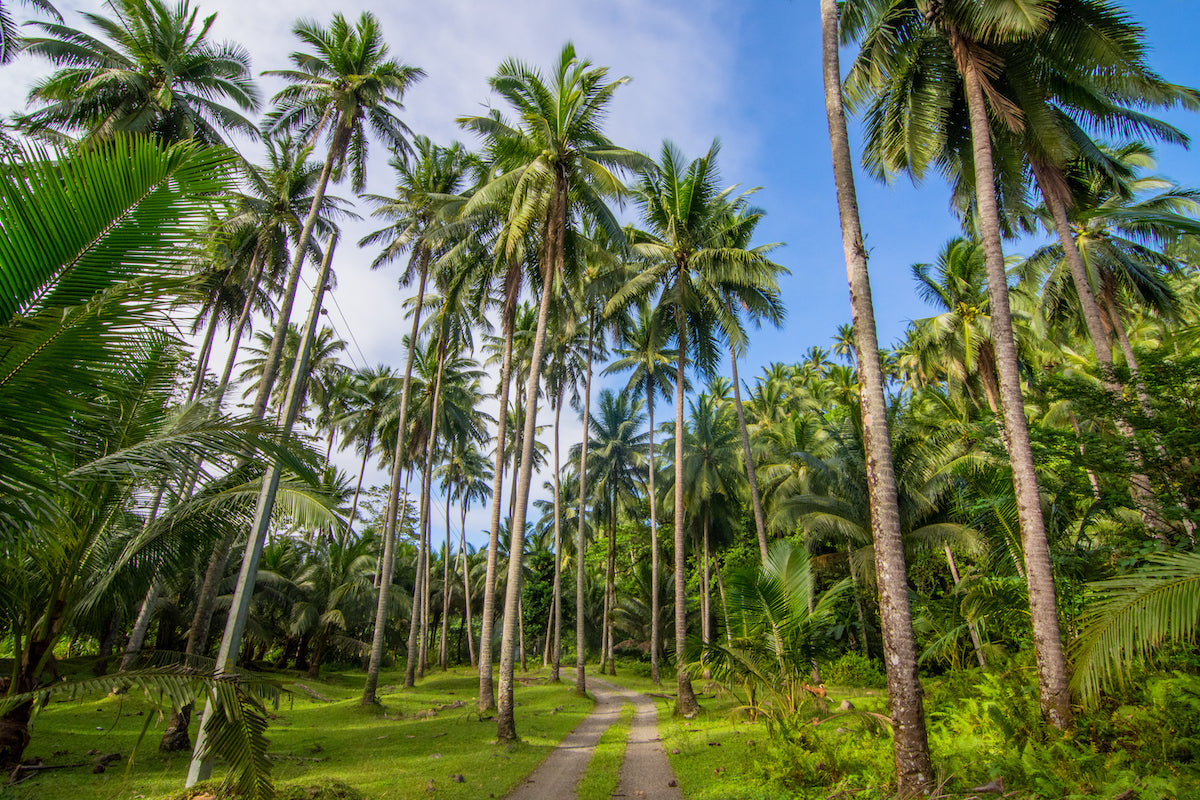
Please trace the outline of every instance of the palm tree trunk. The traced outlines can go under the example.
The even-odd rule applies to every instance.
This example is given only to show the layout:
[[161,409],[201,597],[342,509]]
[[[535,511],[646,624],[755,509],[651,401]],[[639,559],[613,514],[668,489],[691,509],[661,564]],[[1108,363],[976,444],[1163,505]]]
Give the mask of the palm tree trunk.
[[399,492],[404,463],[405,423],[407,414],[415,349],[428,272],[430,254],[424,246],[417,246],[412,257],[419,260],[419,275],[416,308],[409,340],[397,427],[397,436],[389,485],[388,502],[384,524],[384,540],[371,652],[361,703],[374,706],[383,656],[389,596],[395,560],[396,527],[399,510]]
[[730,625],[730,621],[727,597],[723,583],[722,570],[722,565],[719,561],[715,572],[718,591],[722,607],[722,617],[728,646],[732,647],[732,630]]
[[740,394],[740,383],[738,375],[736,353],[731,343],[730,350],[732,385],[736,412],[740,430],[747,473],[762,563],[766,563],[768,555],[768,546],[761,500],[757,483],[755,464],[752,453],[745,416]]
[[820,0],[823,80],[833,168],[849,287],[861,392],[862,421],[886,663],[890,712],[893,722],[893,745],[899,797],[906,798],[928,793],[933,780],[910,609],[896,487],[886,415],[883,379],[866,258],[853,179],[852,160],[842,99],[838,47],[838,0]]
[[677,307],[676,316],[680,323],[678,327],[678,358],[676,380],[676,389],[674,519],[675,599],[675,639],[677,688],[676,713],[688,718],[694,717],[700,710],[685,664],[686,634],[686,544],[684,532],[684,456],[683,452],[684,434],[684,400],[687,332],[681,319],[683,311]]
[[502,499],[502,490],[505,462],[504,451],[509,390],[510,386],[515,318],[516,288],[510,285],[503,320],[504,346],[500,387],[492,497],[492,511],[481,622],[481,632],[479,654],[479,676],[480,684],[476,708],[482,713],[496,706],[494,683],[492,671],[492,646],[495,612],[495,591]]
[[582,421],[583,425],[579,467],[578,507],[576,556],[576,695],[586,696],[586,651],[584,597],[584,571],[586,518],[587,511],[586,484],[590,418],[590,401],[592,381],[592,367],[595,320],[594,309],[590,309],[586,358],[584,402]]
[[519,635],[519,647],[521,667],[522,672],[528,672],[527,661],[527,654],[524,624],[523,598],[518,597],[518,612],[517,616]]
[[365,473],[365,467],[371,453],[374,432],[373,430],[368,433],[368,437],[366,442],[359,475],[348,518],[347,533],[352,530],[356,514],[357,506]]
[[565,173],[556,176],[545,245],[541,266],[543,273],[542,290],[535,337],[525,395],[526,405],[517,501],[512,523],[508,579],[505,602],[505,616],[502,634],[497,722],[499,741],[511,741],[517,738],[514,715],[513,672],[514,621],[511,615],[516,612],[521,590],[524,529],[533,467],[539,380],[555,272],[560,271],[563,255],[563,242],[567,218],[567,186]]
[[556,683],[560,682],[562,627],[563,620],[562,607],[562,551],[560,464],[560,425],[563,396],[563,386],[560,380],[556,397],[553,452],[554,470],[554,554],[553,603],[554,607],[552,658],[550,669],[549,683]]
[[[258,562],[268,528],[281,475],[279,460],[273,459],[260,494],[217,658],[215,670],[218,674],[234,670],[236,665],[257,574]],[[337,242],[336,233],[329,241],[315,288],[309,313],[286,396],[284,422],[281,438],[287,440],[300,409],[309,359],[319,320],[323,297],[329,277],[332,259]],[[207,721],[215,706],[210,698],[204,712],[189,768],[186,785],[190,786],[211,776],[212,758],[207,752]],[[315,220],[316,210],[315,206],[310,214],[310,222]],[[303,251],[297,253],[297,264],[303,259]],[[302,238],[297,248],[307,246]]]
[[648,382],[646,388],[649,425],[648,454],[648,488],[650,504],[651,564],[651,679],[656,686],[662,683],[659,668],[659,651],[661,647],[659,581],[659,549],[657,529],[657,502],[655,488],[654,431],[654,396],[652,383]]
[[466,500],[464,496],[460,520],[461,527],[460,534],[460,555],[462,562],[462,567],[464,598],[464,618],[467,634],[468,651],[471,665],[474,669],[477,664],[476,652],[474,642],[469,574],[469,563],[467,557],[465,534],[465,520],[467,509]]
[[993,341],[996,351],[1005,427],[1008,433],[1015,494],[1022,530],[1035,650],[1037,659],[1042,710],[1056,728],[1065,729],[1071,722],[1069,682],[1059,626],[1053,573],[1043,519],[1037,479],[1023,402],[1007,287],[995,186],[989,125],[978,67],[965,45],[951,31],[951,42],[963,77],[971,122],[977,205],[985,254],[991,309]]
[[443,561],[442,608],[441,635],[439,650],[439,665],[442,671],[448,671],[448,645],[447,641],[449,628],[450,598],[450,563],[451,541],[450,512],[450,498],[448,490],[447,493],[445,507],[446,540]]
[[197,356],[197,363],[192,383],[189,390],[190,396],[194,397],[199,394],[204,381],[219,319],[219,314],[215,305],[211,308],[209,323],[206,332]]
[[[979,666],[986,669],[987,664],[983,653],[982,646],[977,627],[974,622],[968,621],[968,629]],[[951,549],[949,544],[944,544],[944,550],[955,587],[959,586],[960,580],[960,575]]]
[[[860,628],[861,646],[861,652],[863,656],[870,658],[870,647],[867,631],[864,606],[853,561],[853,551],[851,543],[847,540],[847,548],[848,568],[851,580],[851,589],[854,595],[856,610]],[[810,596],[810,605],[809,612],[812,613],[812,601]]]
[[[703,514],[701,551],[702,565],[702,584],[700,592],[701,608],[701,637],[703,644],[707,645],[710,641],[711,613],[710,605],[711,601],[711,580],[709,564],[709,528],[708,511],[707,506]],[[706,670],[706,679],[711,678],[711,673]]]
[[616,601],[615,578],[616,540],[617,512],[616,497],[614,497],[610,512],[610,519],[606,565],[606,591],[608,610],[606,622],[608,647],[607,656],[607,669],[609,675],[615,675],[615,605]]

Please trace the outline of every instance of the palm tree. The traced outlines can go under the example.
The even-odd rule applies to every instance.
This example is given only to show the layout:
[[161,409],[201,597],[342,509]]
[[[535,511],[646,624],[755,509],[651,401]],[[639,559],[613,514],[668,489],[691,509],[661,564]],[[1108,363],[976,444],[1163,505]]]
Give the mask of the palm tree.
[[397,401],[397,377],[392,369],[383,365],[379,365],[374,368],[362,368],[351,375],[351,393],[348,399],[348,410],[338,417],[335,424],[343,430],[345,443],[353,442],[363,453],[360,471],[348,517],[348,530],[353,527],[366,466],[371,455],[374,442],[383,420]]
[[[7,64],[14,60],[23,47],[24,42],[22,38],[17,35],[17,25],[11,14],[11,6],[7,9],[0,3],[0,64]],[[53,5],[45,0],[24,0],[27,4],[61,22],[63,18]]]
[[488,137],[497,154],[498,175],[478,192],[472,202],[487,203],[501,197],[511,198],[510,214],[497,244],[498,251],[512,258],[533,224],[544,224],[538,267],[541,272],[541,293],[536,333],[526,391],[525,426],[516,505],[511,530],[509,578],[506,594],[501,652],[498,733],[500,740],[515,739],[512,675],[520,581],[520,559],[532,473],[538,390],[550,305],[553,298],[555,278],[563,273],[565,238],[573,216],[588,213],[616,244],[624,240],[619,226],[602,199],[619,191],[620,184],[610,168],[635,166],[644,160],[638,154],[615,147],[602,133],[600,126],[608,101],[627,78],[605,83],[608,71],[576,58],[573,45],[565,45],[548,86],[538,71],[516,61],[504,62],[491,82],[492,88],[508,101],[522,118],[519,128],[511,127],[499,114],[463,119],[461,123]]
[[[870,30],[848,80],[859,96],[876,91],[881,99],[872,115],[882,114],[882,103],[892,100],[909,103],[907,90],[894,91],[898,75],[927,64],[919,59],[936,59],[944,68],[929,73],[941,79],[921,83],[922,96],[960,94],[965,100],[969,136],[959,129],[955,135],[960,143],[970,142],[970,152],[956,151],[959,172],[973,175],[975,211],[984,251],[1003,417],[1022,531],[1042,707],[1056,728],[1070,725],[1071,715],[1067,667],[1062,648],[1052,568],[1020,380],[1018,358],[1004,262],[1001,220],[989,108],[1006,122],[1019,118],[1021,113],[997,86],[995,64],[1003,62],[999,46],[1043,33],[1052,22],[1057,4],[1048,0],[1008,1],[995,8],[981,9],[978,4],[956,0],[932,4],[909,0],[882,3],[868,23],[858,14],[848,35]],[[923,143],[920,152],[905,152],[905,161],[918,173],[931,158],[947,156],[937,147],[941,137]],[[947,102],[940,99],[935,101],[943,109]],[[949,116],[943,113],[937,115],[940,122]]]
[[864,445],[866,454],[873,538],[875,547],[890,708],[893,725],[893,746],[899,794],[902,798],[925,794],[933,780],[921,689],[917,671],[917,659],[900,526],[896,482],[891,455],[884,386],[865,247],[862,235],[842,93],[839,59],[839,14],[836,0],[821,0],[822,70],[833,169],[850,294],[854,340],[860,379]]
[[253,136],[258,131],[252,122],[221,102],[229,99],[244,112],[258,111],[259,94],[251,78],[248,53],[239,45],[211,42],[207,37],[216,15],[201,19],[187,0],[169,8],[162,0],[113,0],[116,19],[89,13],[83,15],[101,34],[100,38],[57,22],[34,22],[47,36],[26,39],[25,50],[48,58],[59,70],[33,86],[28,100],[46,107],[17,119],[20,125],[32,131],[82,132],[87,139],[108,139],[119,133],[143,133],[165,143],[193,139],[206,144],[221,144],[226,129]]
[[397,174],[396,194],[394,198],[373,197],[377,207],[375,215],[392,221],[389,226],[366,237],[361,243],[386,242],[384,250],[375,260],[374,267],[388,262],[407,250],[411,255],[401,281],[407,286],[415,276],[418,282],[411,332],[408,337],[405,376],[401,387],[400,404],[385,520],[383,555],[383,578],[380,582],[374,635],[362,702],[365,706],[374,704],[383,654],[384,638],[383,623],[386,619],[394,555],[394,546],[401,476],[406,459],[405,442],[414,358],[429,269],[436,252],[432,238],[439,212],[450,203],[447,199],[461,190],[466,168],[464,155],[460,147],[443,148],[422,137],[415,137],[414,144],[416,157],[412,162],[397,157],[390,163]]
[[677,341],[675,455],[675,623],[678,693],[676,711],[691,717],[699,708],[684,664],[686,632],[683,448],[685,370],[689,359],[701,372],[711,372],[716,359],[714,329],[729,341],[740,345],[745,338],[738,317],[730,312],[731,301],[755,314],[780,314],[775,278],[777,268],[761,254],[728,245],[730,235],[739,228],[743,201],[717,189],[716,143],[701,157],[687,164],[676,146],[664,142],[660,163],[641,177],[632,192],[650,231],[633,234],[632,250],[648,264],[644,271],[618,291],[608,303],[608,309],[618,308],[635,298],[659,292],[655,305],[665,314]]
[[613,614],[616,607],[615,567],[617,522],[621,513],[629,510],[640,493],[647,432],[638,432],[644,420],[641,408],[641,399],[627,392],[617,393],[607,389],[599,395],[598,413],[590,417],[588,477],[589,488],[596,511],[607,515],[608,539],[605,586],[605,630],[608,649],[601,656],[602,669],[607,664],[609,674],[615,674],[615,664],[613,660]]
[[641,303],[636,323],[622,331],[622,343],[626,346],[614,348],[619,357],[604,369],[604,374],[618,373],[632,370],[627,386],[628,391],[644,392],[648,419],[647,432],[647,462],[651,544],[650,610],[651,676],[655,684],[660,684],[659,661],[661,642],[659,599],[659,551],[657,525],[657,494],[655,490],[654,431],[654,403],[656,395],[668,400],[671,392],[672,368],[678,353],[665,347],[670,336],[662,316],[653,312],[646,303]]

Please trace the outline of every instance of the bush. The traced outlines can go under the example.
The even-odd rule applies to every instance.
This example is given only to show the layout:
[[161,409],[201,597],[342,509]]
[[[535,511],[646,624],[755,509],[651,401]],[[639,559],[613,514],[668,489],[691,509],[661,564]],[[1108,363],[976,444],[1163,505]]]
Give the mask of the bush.
[[824,676],[825,683],[838,686],[873,688],[884,688],[886,684],[886,678],[875,662],[858,653],[848,652],[831,665]]

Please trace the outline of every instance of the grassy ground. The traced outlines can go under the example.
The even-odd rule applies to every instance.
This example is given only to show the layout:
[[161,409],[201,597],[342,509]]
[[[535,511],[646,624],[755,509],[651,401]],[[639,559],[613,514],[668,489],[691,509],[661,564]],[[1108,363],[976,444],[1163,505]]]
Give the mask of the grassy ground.
[[623,705],[619,719],[602,735],[589,762],[584,776],[577,790],[577,800],[607,800],[612,797],[618,786],[634,712],[634,706],[628,703]]
[[[517,723],[522,742],[512,746],[497,746],[495,721],[479,719],[473,705],[478,683],[473,671],[462,668],[445,674],[435,671],[414,690],[401,690],[402,672],[383,673],[379,694],[382,709],[363,709],[359,703],[363,673],[331,673],[323,681],[296,680],[330,702],[320,700],[294,686],[277,711],[269,731],[273,776],[277,784],[341,779],[374,800],[428,797],[431,785],[439,798],[501,798],[544,759],[553,747],[591,710],[591,701],[576,697],[569,683],[549,687],[539,673],[518,674]],[[122,697],[52,703],[34,719],[28,757],[41,757],[47,765],[86,763],[86,767],[49,770],[16,787],[0,788],[4,800],[157,799],[179,795],[187,767],[189,753],[161,754],[156,750],[163,722],[146,698],[134,692]],[[122,755],[102,774],[92,774],[90,751]],[[431,711],[463,701],[463,707]],[[140,745],[136,740],[150,723]]]

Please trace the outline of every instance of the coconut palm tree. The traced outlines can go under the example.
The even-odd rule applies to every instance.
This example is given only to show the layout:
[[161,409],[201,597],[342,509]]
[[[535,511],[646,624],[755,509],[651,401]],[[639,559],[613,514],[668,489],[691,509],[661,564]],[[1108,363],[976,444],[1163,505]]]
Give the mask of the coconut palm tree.
[[655,684],[660,683],[659,662],[661,643],[659,600],[659,551],[657,525],[657,494],[655,488],[656,470],[654,456],[654,402],[657,395],[667,400],[670,396],[677,352],[666,347],[670,334],[661,315],[654,313],[644,301],[639,306],[638,316],[633,325],[626,326],[621,335],[621,341],[614,351],[619,357],[604,369],[604,374],[631,371],[626,390],[644,392],[648,419],[647,430],[647,464],[651,543],[650,608],[651,676]]
[[87,139],[108,139],[119,133],[142,133],[166,143],[193,139],[206,144],[221,144],[228,129],[254,137],[258,131],[252,122],[222,102],[230,101],[244,112],[256,112],[261,101],[250,73],[249,54],[240,45],[213,42],[207,38],[216,14],[201,19],[187,0],[170,7],[161,0],[116,0],[110,4],[117,18],[84,12],[83,17],[101,33],[98,37],[57,22],[33,22],[46,36],[27,38],[24,50],[48,58],[59,70],[34,85],[28,100],[45,107],[17,119],[20,126],[33,132],[81,133]]
[[[945,97],[959,93],[966,110],[967,130],[957,129],[956,171],[973,175],[974,212],[984,250],[1002,412],[1022,529],[1042,707],[1056,728],[1070,725],[1071,714],[1067,667],[1062,648],[1052,567],[1020,381],[1018,358],[1005,266],[991,113],[1013,127],[1021,112],[998,83],[996,65],[1004,59],[998,47],[1046,32],[1054,17],[1056,4],[1048,0],[1008,1],[984,9],[972,2],[950,1],[929,4],[920,0],[897,0],[881,4],[864,16],[861,8],[849,16],[855,21],[846,34],[852,37],[868,31],[848,81],[854,97],[877,96],[873,118],[882,118],[887,100],[908,104],[912,98],[899,76],[938,61],[927,80],[913,86],[923,108],[941,110],[929,116],[947,120]],[[950,160],[940,146],[945,134],[903,155],[916,174],[934,159]],[[1001,174],[1011,178],[1012,169]]]
[[897,782],[901,798],[927,793],[933,779],[910,608],[895,479],[886,414],[886,398],[864,241],[862,235],[843,100],[839,59],[839,12],[836,0],[821,0],[822,70],[833,169],[850,294],[854,342],[860,378],[864,444],[867,455],[870,503],[885,651]]
[[498,709],[498,734],[501,741],[515,738],[512,675],[520,581],[520,559],[532,473],[538,390],[549,314],[556,278],[562,275],[566,232],[576,217],[588,214],[615,244],[623,242],[623,233],[603,199],[620,191],[620,183],[610,169],[638,166],[645,160],[640,155],[614,146],[602,133],[601,125],[606,107],[616,89],[628,79],[607,81],[607,70],[576,58],[573,45],[565,45],[548,83],[537,70],[515,61],[504,62],[489,83],[521,116],[518,128],[508,124],[500,114],[462,119],[460,123],[488,138],[497,156],[497,174],[470,202],[484,204],[504,198],[511,208],[495,247],[510,259],[519,250],[532,225],[544,225],[538,259],[540,299],[536,333],[526,391],[525,424],[510,552],[518,555],[511,560],[505,602]]
[[675,460],[675,624],[678,692],[677,712],[690,716],[699,709],[684,665],[686,637],[683,445],[685,369],[689,361],[702,372],[711,372],[716,359],[716,334],[739,345],[745,340],[739,318],[729,310],[732,302],[754,314],[777,315],[782,313],[775,278],[778,269],[761,254],[739,247],[728,247],[730,238],[742,223],[743,200],[717,188],[716,142],[704,156],[687,163],[679,150],[670,142],[664,143],[659,163],[643,174],[632,191],[648,230],[636,232],[631,239],[632,251],[648,266],[614,295],[606,308],[619,308],[636,298],[657,294],[655,305],[665,314],[677,341]]
[[[0,64],[7,64],[14,60],[23,47],[23,40],[17,33],[17,25],[12,15],[10,2],[9,8],[5,8],[3,4],[0,4]],[[53,5],[45,0],[24,0],[27,4],[61,22],[63,18]]]
[[353,527],[365,469],[382,422],[398,400],[398,377],[392,369],[381,364],[373,368],[363,368],[352,373],[347,411],[337,417],[335,424],[344,431],[344,444],[352,442],[364,453],[348,519],[348,529]]
[[400,281],[406,286],[417,279],[417,292],[412,314],[413,322],[407,341],[405,376],[402,383],[385,523],[383,558],[383,579],[379,584],[376,625],[362,701],[364,705],[374,704],[383,654],[383,622],[386,618],[392,566],[401,476],[406,459],[405,443],[414,359],[430,266],[443,249],[433,241],[442,214],[456,202],[456,197],[464,188],[470,161],[461,146],[442,147],[419,135],[413,143],[415,157],[411,160],[398,157],[389,162],[396,173],[395,197],[371,196],[371,200],[377,207],[374,215],[390,221],[389,226],[367,236],[360,244],[382,243],[385,247],[372,265],[377,267],[409,252],[409,260]]

